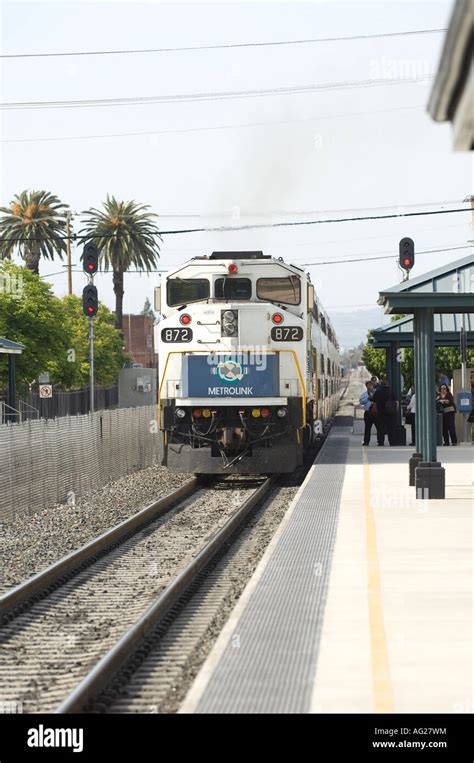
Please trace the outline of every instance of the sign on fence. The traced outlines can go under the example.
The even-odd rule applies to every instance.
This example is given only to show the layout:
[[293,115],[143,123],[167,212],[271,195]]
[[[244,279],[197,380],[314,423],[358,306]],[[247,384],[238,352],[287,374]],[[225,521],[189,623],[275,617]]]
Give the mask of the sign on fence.
[[42,384],[39,388],[39,395],[41,399],[45,399],[52,398],[53,394],[53,390],[52,385],[48,384]]

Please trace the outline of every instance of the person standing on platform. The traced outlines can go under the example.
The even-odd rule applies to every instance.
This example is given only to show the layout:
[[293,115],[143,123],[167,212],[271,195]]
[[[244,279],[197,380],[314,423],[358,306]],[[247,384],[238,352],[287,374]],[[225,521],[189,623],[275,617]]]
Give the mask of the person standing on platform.
[[437,381],[438,386],[444,385],[449,388],[450,381],[446,374],[442,371],[438,370],[436,374],[438,382]]
[[372,382],[374,392],[381,386],[379,381],[378,377],[374,375],[374,376],[371,377],[371,384]]
[[436,398],[437,409],[443,412],[443,438],[445,447],[450,445],[450,439],[453,446],[457,445],[457,438],[455,426],[455,418],[456,408],[453,396],[450,391],[448,385],[442,383],[439,388],[439,393]]
[[416,438],[416,425],[415,421],[416,403],[415,389],[414,384],[411,389],[411,395],[407,406],[406,413],[406,423],[410,423],[411,429],[411,439],[410,446],[414,446]]
[[379,446],[384,446],[386,433],[388,436],[389,445],[394,445],[394,431],[397,421],[398,402],[395,396],[390,389],[386,380],[381,380],[379,388],[374,391],[373,402],[375,403],[377,412],[376,418],[377,438]]
[[373,405],[373,399],[374,389],[371,381],[365,382],[366,389],[360,394],[359,402],[364,408],[364,421],[365,425],[363,446],[368,446],[370,443],[372,427],[376,425],[374,411],[372,411]]

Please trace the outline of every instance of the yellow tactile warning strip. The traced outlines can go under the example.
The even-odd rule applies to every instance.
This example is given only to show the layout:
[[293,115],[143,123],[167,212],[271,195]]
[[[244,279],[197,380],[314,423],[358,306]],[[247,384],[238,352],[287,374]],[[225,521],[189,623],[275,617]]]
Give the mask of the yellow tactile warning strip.
[[370,478],[370,467],[366,450],[363,452],[364,474],[364,503],[366,524],[368,592],[369,619],[373,694],[373,712],[393,712],[393,695],[389,664],[383,612],[381,589],[374,510],[371,501]]

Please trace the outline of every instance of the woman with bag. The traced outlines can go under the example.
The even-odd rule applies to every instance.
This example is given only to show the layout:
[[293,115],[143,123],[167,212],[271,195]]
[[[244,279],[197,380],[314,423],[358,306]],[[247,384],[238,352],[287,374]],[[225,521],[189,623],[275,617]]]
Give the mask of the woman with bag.
[[415,388],[413,384],[412,391],[413,389],[406,411],[406,415],[405,420],[407,424],[410,423],[411,427],[411,439],[410,446],[414,446],[416,441],[415,422],[416,399],[415,392]]
[[457,445],[457,437],[455,427],[455,418],[456,408],[454,399],[447,385],[442,383],[439,388],[439,392],[436,398],[437,409],[443,413],[443,438],[445,447],[450,445],[450,438],[452,445]]

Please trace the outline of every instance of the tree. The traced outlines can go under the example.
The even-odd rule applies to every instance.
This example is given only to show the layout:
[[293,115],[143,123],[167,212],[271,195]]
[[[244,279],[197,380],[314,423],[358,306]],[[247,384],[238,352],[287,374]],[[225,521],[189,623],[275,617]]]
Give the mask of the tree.
[[[440,347],[436,349],[435,356],[435,369],[444,372],[451,379],[453,375],[453,370],[461,368],[462,361],[460,349],[453,347]],[[474,350],[471,349],[467,351],[466,363],[468,368],[474,366]]]
[[341,355],[341,361],[344,368],[356,368],[361,361],[362,363],[362,355],[364,347],[364,343],[361,343],[359,346],[347,349],[344,350]]
[[9,208],[0,207],[0,259],[10,259],[13,252],[17,248],[28,269],[38,275],[41,257],[53,260],[56,253],[62,259],[63,253],[66,249],[66,242],[64,238],[66,227],[66,206],[54,195],[46,191],[25,191],[14,197]]
[[[17,379],[19,384],[27,384],[37,379],[39,373],[48,371],[55,375],[58,369],[66,359],[70,342],[67,331],[64,327],[65,317],[62,302],[53,294],[50,286],[27,268],[5,261],[0,264],[0,335],[25,345],[23,353],[16,358]],[[7,373],[6,364],[0,362],[0,386],[5,387]],[[73,372],[71,368],[64,368],[71,374],[63,380],[67,384],[73,381]]]
[[[60,299],[53,294],[50,285],[25,268],[6,261],[0,264],[0,335],[25,345],[24,352],[16,358],[17,379],[19,386],[26,386],[38,379],[38,374],[45,371],[49,372],[53,383],[64,388],[80,387],[87,384],[89,375],[88,342],[88,322],[82,311],[81,299],[73,296]],[[94,324],[95,342],[95,367],[96,383],[104,385],[115,383],[120,369],[125,361],[120,333],[115,327],[112,313],[101,304]],[[1,360],[4,356],[0,356],[0,389],[5,387],[7,382],[7,364]]]
[[[120,332],[114,325],[114,318],[112,313],[105,305],[101,304],[94,322],[94,360],[95,382],[100,385],[107,386],[117,382],[118,374],[127,359],[123,351],[123,344]],[[67,320],[67,328],[70,338],[70,347],[74,350],[75,386],[85,386],[89,380],[89,342],[88,335],[89,331],[88,322],[82,311],[82,302],[80,298],[75,296],[68,296],[63,299],[63,303]],[[67,363],[72,364],[70,355]]]
[[146,297],[145,301],[144,306],[140,314],[143,315],[147,315],[155,319],[155,314],[153,309],[152,309],[150,301],[148,297]]
[[364,347],[362,353],[362,359],[368,371],[371,375],[375,375],[379,377],[384,377],[386,373],[386,354],[384,349],[380,348],[374,348],[369,341],[373,331],[368,332],[367,342]]
[[123,320],[124,275],[132,265],[139,269],[149,272],[156,265],[160,250],[159,243],[161,239],[158,228],[154,222],[155,214],[148,212],[149,206],[139,205],[134,201],[124,202],[108,195],[101,210],[93,208],[84,212],[85,224],[79,235],[83,242],[93,238],[99,249],[102,264],[105,270],[113,269],[113,285],[116,303],[115,312],[115,326],[122,330]]
[[[452,378],[454,369],[461,367],[461,353],[457,348],[449,347],[439,347],[435,349],[435,369],[441,370],[450,378]],[[362,358],[370,374],[383,378],[386,374],[386,353],[384,348],[374,348],[368,341],[363,350]],[[414,352],[412,348],[403,348],[400,350],[401,372],[403,378],[405,392],[411,387],[414,382]],[[467,367],[474,367],[474,350],[468,350],[467,355]],[[372,333],[369,331],[368,339]]]

